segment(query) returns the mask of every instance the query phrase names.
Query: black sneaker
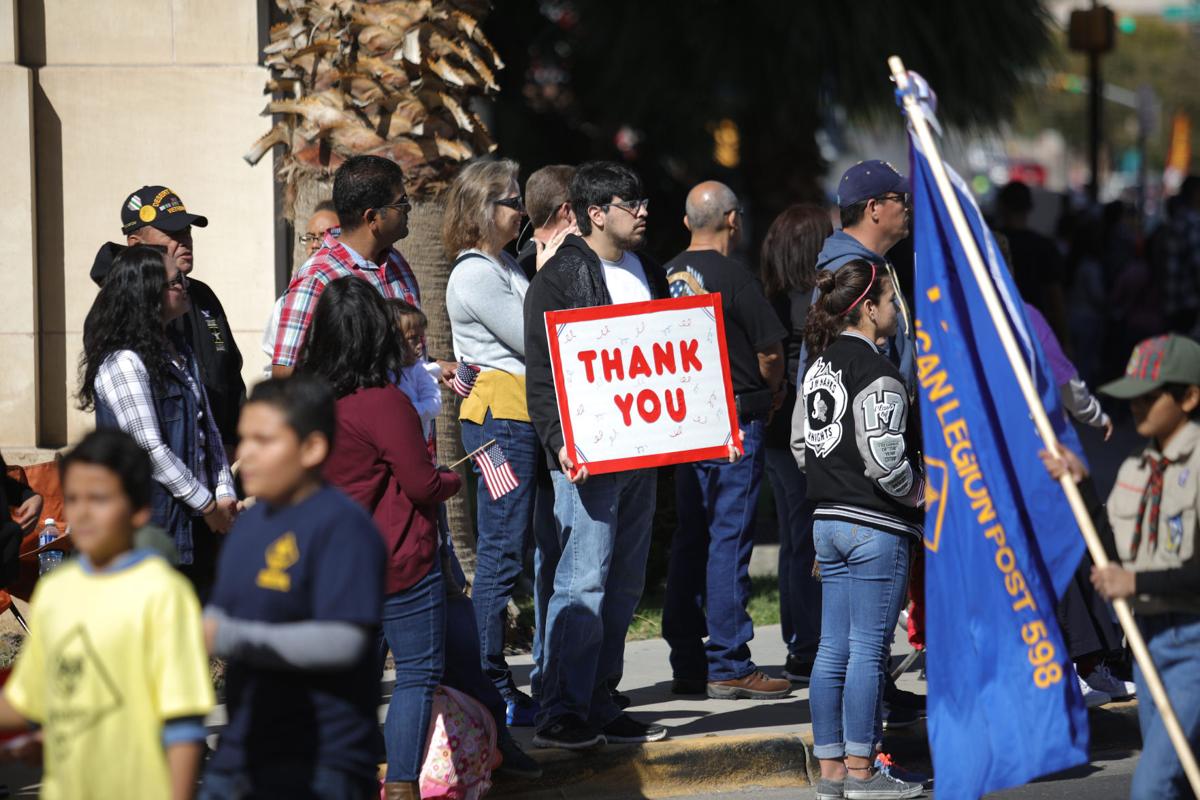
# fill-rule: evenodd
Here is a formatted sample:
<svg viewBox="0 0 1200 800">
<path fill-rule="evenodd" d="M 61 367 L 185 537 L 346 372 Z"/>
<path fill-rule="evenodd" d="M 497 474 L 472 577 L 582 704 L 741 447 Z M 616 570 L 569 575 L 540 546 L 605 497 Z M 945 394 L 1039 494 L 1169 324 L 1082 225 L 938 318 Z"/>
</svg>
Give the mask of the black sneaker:
<svg viewBox="0 0 1200 800">
<path fill-rule="evenodd" d="M 922 714 L 917 710 L 900 705 L 892 705 L 885 701 L 883 708 L 883 719 L 882 726 L 884 730 L 895 730 L 913 726 L 922 718 Z"/>
<path fill-rule="evenodd" d="M 658 724 L 638 722 L 627 714 L 622 714 L 602 729 L 604 737 L 609 743 L 640 743 L 658 741 L 668 736 L 666 728 Z"/>
<path fill-rule="evenodd" d="M 532 740 L 535 747 L 542 748 L 558 748 L 572 750 L 586 750 L 606 743 L 606 736 L 575 717 L 568 715 L 552 720 L 536 732 Z"/>
<path fill-rule="evenodd" d="M 812 660 L 804 660 L 797 656 L 789 655 L 787 658 L 784 669 L 784 676 L 792 682 L 797 684 L 806 685 L 810 683 L 813 664 Z"/>
<path fill-rule="evenodd" d="M 527 780 L 535 780 L 542 777 L 543 771 L 538 762 L 522 750 L 518 744 L 509 736 L 504 736 L 499 743 L 499 749 L 502 756 L 502 764 L 496 769 L 499 773 Z"/>
<path fill-rule="evenodd" d="M 707 679 L 674 678 L 671 687 L 672 694 L 689 695 L 707 695 Z"/>
<path fill-rule="evenodd" d="M 633 703 L 630 697 L 621 693 L 614 689 L 613 688 L 610 692 L 612 700 L 619 709 L 625 710 Z"/>
</svg>

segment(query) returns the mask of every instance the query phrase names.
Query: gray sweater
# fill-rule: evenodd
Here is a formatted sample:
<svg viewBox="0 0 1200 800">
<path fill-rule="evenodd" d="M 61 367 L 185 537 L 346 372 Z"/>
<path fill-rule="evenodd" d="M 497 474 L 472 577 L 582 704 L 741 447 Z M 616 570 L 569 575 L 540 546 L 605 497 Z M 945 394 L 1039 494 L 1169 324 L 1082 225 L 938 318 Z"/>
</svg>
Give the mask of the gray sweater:
<svg viewBox="0 0 1200 800">
<path fill-rule="evenodd" d="M 515 260 L 505 251 L 500 262 L 477 250 L 468 250 L 458 255 L 462 259 L 452 269 L 446 288 L 446 304 L 452 328 L 453 346 L 457 360 L 478 367 L 521 375 L 525 374 L 523 305 L 529 282 Z"/>
</svg>

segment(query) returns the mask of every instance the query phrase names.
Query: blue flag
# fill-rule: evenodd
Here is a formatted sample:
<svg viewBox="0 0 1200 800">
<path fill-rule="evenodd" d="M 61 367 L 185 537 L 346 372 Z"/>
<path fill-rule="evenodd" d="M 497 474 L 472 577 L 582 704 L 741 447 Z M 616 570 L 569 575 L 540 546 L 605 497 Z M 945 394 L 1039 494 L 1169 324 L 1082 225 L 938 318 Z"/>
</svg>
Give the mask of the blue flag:
<svg viewBox="0 0 1200 800">
<path fill-rule="evenodd" d="M 914 226 L 917 377 L 928 485 L 926 509 L 926 632 L 930 738 L 939 797 L 973 798 L 1087 761 L 1087 718 L 1076 675 L 1055 616 L 1056 600 L 1081 561 L 1085 544 L 1060 487 L 1046 472 L 1037 454 L 1044 448 L 926 157 L 910 132 Z M 958 201 L 1048 413 L 1062 442 L 1080 453 L 1077 440 L 1060 407 L 1057 390 L 1014 283 L 966 185 L 947 167 Z"/>
</svg>

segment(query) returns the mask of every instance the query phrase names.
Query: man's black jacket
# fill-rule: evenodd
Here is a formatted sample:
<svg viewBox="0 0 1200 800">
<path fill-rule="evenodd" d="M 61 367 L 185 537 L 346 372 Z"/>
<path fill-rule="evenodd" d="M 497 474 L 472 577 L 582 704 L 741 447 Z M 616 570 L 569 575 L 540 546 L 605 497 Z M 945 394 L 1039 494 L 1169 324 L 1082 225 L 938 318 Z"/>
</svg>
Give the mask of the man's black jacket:
<svg viewBox="0 0 1200 800">
<path fill-rule="evenodd" d="M 546 451 L 547 462 L 551 470 L 559 470 L 558 451 L 565 444 L 558 409 L 544 316 L 547 311 L 611 305 L 612 299 L 607 287 L 600 259 L 580 236 L 568 235 L 556 253 L 535 276 L 531 283 L 524 302 L 527 405 L 531 420 Z M 662 266 L 644 253 L 637 253 L 647 279 L 652 299 L 668 298 L 668 286 Z"/>
</svg>

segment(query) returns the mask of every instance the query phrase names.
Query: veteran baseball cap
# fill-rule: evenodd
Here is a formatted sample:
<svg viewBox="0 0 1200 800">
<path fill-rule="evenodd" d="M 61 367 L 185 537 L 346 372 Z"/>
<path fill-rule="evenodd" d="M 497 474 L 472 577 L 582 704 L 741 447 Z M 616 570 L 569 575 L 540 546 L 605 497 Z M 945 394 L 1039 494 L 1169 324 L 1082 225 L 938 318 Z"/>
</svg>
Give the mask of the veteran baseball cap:
<svg viewBox="0 0 1200 800">
<path fill-rule="evenodd" d="M 150 226 L 166 232 L 179 232 L 192 225 L 205 228 L 208 223 L 207 217 L 189 213 L 178 195 L 167 187 L 161 186 L 144 186 L 126 198 L 121 208 L 122 232 L 128 235 L 143 227 Z"/>
<path fill-rule="evenodd" d="M 838 184 L 838 208 L 847 208 L 862 201 L 890 193 L 910 193 L 910 182 L 887 162 L 879 160 L 860 161 L 846 170 Z"/>
<path fill-rule="evenodd" d="M 1195 385 L 1200 386 L 1200 344 L 1190 338 L 1174 334 L 1146 339 L 1136 346 L 1127 365 L 1124 376 L 1099 388 L 1100 392 L 1119 399 L 1130 399 L 1138 397 L 1168 384 Z"/>
</svg>

